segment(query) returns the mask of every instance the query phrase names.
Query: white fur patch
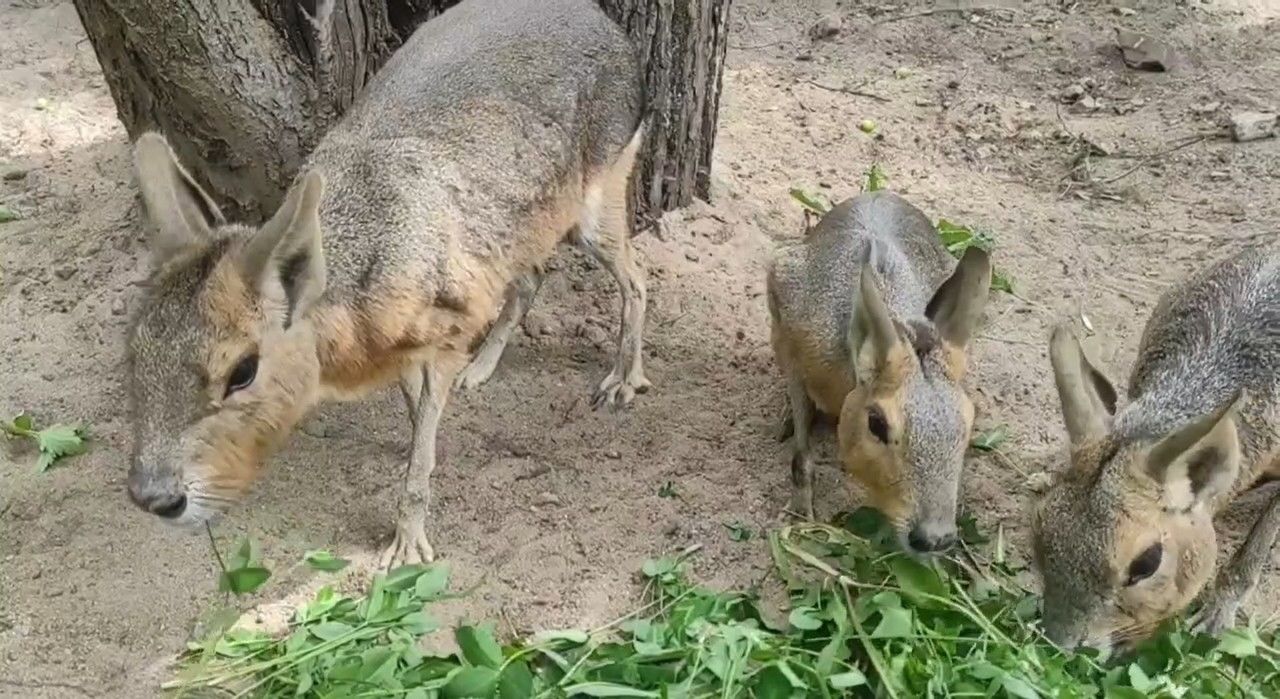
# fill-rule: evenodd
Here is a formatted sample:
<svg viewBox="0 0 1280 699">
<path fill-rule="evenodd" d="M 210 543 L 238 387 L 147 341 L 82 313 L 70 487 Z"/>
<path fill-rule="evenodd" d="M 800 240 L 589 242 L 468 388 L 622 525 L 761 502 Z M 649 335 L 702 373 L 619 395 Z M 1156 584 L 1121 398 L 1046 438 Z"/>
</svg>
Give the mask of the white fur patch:
<svg viewBox="0 0 1280 699">
<path fill-rule="evenodd" d="M 579 235 L 583 244 L 595 248 L 598 244 L 598 230 L 604 195 L 603 187 L 596 182 L 588 186 L 584 196 L 582 208 L 579 217 Z"/>
</svg>

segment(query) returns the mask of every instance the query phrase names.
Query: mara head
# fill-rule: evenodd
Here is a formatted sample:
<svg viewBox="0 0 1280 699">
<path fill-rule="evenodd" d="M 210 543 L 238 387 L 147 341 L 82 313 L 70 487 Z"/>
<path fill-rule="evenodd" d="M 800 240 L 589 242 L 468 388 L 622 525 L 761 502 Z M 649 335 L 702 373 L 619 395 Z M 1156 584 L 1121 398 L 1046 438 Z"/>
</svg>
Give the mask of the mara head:
<svg viewBox="0 0 1280 699">
<path fill-rule="evenodd" d="M 1070 461 L 1035 508 L 1032 520 L 1034 559 L 1044 581 L 1044 626 L 1049 639 L 1066 648 L 1089 646 L 1102 650 L 1125 649 L 1150 636 L 1162 622 L 1186 608 L 1211 578 L 1218 548 L 1211 518 L 1215 499 L 1231 490 L 1239 469 L 1239 446 L 1233 417 L 1243 397 L 1238 391 L 1204 414 L 1169 425 L 1145 417 L 1141 397 L 1116 417 L 1117 393 L 1109 382 L 1087 359 L 1075 335 L 1064 326 L 1052 334 L 1050 354 L 1070 444 Z"/>
<path fill-rule="evenodd" d="M 975 411 L 963 385 L 967 364 L 965 351 L 984 310 L 993 269 L 988 254 L 972 247 L 929 301 L 923 318 L 903 320 L 892 316 L 879 290 L 872 261 L 863 265 L 850 326 L 848 343 L 856 376 L 856 388 L 845 397 L 839 421 L 839 454 L 846 470 L 866 491 L 871 505 L 880 510 L 892 524 L 903 547 L 920 555 L 946 550 L 955 540 L 959 483 Z"/>
<path fill-rule="evenodd" d="M 300 176 L 276 214 L 258 230 L 226 223 L 216 206 L 184 169 L 163 137 L 149 132 L 136 140 L 135 165 L 143 201 L 153 228 L 150 240 L 152 268 L 148 291 L 129 332 L 127 347 L 134 445 L 128 479 L 129 495 L 138 506 L 174 523 L 195 526 L 223 512 L 247 492 L 271 450 L 317 400 L 319 364 L 308 314 L 326 285 L 318 213 L 323 184 L 317 173 Z"/>
</svg>

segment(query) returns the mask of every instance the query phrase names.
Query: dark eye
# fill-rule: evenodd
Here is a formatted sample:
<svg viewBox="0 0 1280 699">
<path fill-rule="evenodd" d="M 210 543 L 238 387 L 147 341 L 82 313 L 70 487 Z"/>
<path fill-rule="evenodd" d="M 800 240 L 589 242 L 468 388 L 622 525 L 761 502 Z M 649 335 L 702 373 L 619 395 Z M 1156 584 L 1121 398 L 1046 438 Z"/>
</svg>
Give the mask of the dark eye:
<svg viewBox="0 0 1280 699">
<path fill-rule="evenodd" d="M 888 425 L 884 415 L 878 407 L 871 407 L 868 411 L 868 421 L 867 423 L 868 431 L 880 441 L 886 444 L 889 442 Z"/>
<path fill-rule="evenodd" d="M 227 381 L 226 391 L 224 397 L 228 396 L 251 385 L 255 378 L 258 366 L 259 358 L 257 354 L 250 354 L 240 360 L 232 371 Z"/>
<path fill-rule="evenodd" d="M 1162 546 L 1159 542 L 1149 547 L 1133 560 L 1129 567 L 1126 586 L 1131 586 L 1152 576 L 1159 567 L 1162 559 Z"/>
</svg>

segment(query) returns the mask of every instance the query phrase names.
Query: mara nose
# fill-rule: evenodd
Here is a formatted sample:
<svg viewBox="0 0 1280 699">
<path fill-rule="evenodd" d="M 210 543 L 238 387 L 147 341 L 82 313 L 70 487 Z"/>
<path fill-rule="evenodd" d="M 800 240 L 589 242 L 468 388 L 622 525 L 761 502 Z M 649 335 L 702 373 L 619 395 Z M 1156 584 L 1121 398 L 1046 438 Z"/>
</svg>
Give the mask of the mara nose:
<svg viewBox="0 0 1280 699">
<path fill-rule="evenodd" d="M 956 542 L 956 535 L 954 527 L 933 525 L 926 523 L 913 526 L 908 535 L 908 544 L 913 551 L 920 553 L 937 553 L 948 549 Z"/>
<path fill-rule="evenodd" d="M 143 509 L 162 518 L 171 519 L 178 517 L 184 512 L 187 504 L 187 499 L 179 484 L 172 482 L 166 483 L 153 479 L 139 478 L 130 478 L 128 488 L 129 494 L 134 503 Z"/>
</svg>

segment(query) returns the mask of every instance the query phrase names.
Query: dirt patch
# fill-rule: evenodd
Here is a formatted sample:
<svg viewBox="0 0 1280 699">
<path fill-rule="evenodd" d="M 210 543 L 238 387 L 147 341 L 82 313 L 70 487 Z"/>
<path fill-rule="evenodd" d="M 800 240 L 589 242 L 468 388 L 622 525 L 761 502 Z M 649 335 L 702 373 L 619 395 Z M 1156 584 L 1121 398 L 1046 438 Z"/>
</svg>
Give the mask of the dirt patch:
<svg viewBox="0 0 1280 699">
<path fill-rule="evenodd" d="M 801 214 L 786 192 L 797 184 L 840 198 L 853 193 L 866 166 L 880 161 L 894 186 L 932 215 L 986 227 L 999 239 L 996 263 L 1015 278 L 1020 297 L 995 297 L 973 356 L 979 427 L 1010 425 L 1009 461 L 975 456 L 964 486 L 964 502 L 987 527 L 1003 525 L 1019 548 L 1025 535 L 1026 477 L 1059 462 L 1065 442 L 1044 350 L 1050 324 L 1085 312 L 1098 332 L 1092 350 L 1114 379 L 1127 372 L 1142 324 L 1158 294 L 1206 255 L 1224 252 L 1252 235 L 1273 235 L 1280 208 L 1280 138 L 1238 145 L 1212 136 L 1232 109 L 1275 110 L 1280 78 L 1280 12 L 1261 0 L 1225 2 L 1017 3 L 1018 10 L 918 14 L 924 5 L 737 0 L 715 170 L 716 201 L 668 217 L 664 241 L 647 235 L 638 244 L 649 273 L 648 373 L 656 387 L 625 414 L 593 413 L 587 395 L 608 365 L 618 306 L 612 279 L 573 253 L 562 254 L 528 322 L 490 384 L 458 396 L 445 420 L 430 535 L 462 584 L 484 581 L 476 596 L 448 610 L 450 617 L 501 618 L 503 630 L 599 624 L 635 606 L 634 573 L 645 558 L 698 542 L 697 575 L 713 585 L 751 585 L 766 575 L 768 557 L 760 540 L 732 541 L 726 522 L 759 530 L 779 521 L 788 497 L 786 450 L 772 438 L 782 394 L 768 346 L 762 265 L 775 241 L 800 234 Z M 0 697 L 148 696 L 212 596 L 214 565 L 203 537 L 177 535 L 134 510 L 122 493 L 129 446 L 121 380 L 122 338 L 146 265 L 124 133 L 70 2 L 0 1 L 0 175 L 0 200 L 25 218 L 0 226 L 0 415 L 27 410 L 46 420 L 87 420 L 96 438 L 91 452 L 43 476 L 34 475 L 32 453 L 0 448 Z M 363 559 L 389 542 L 408 422 L 393 389 L 360 404 L 324 406 L 297 434 L 254 496 L 218 532 L 225 540 L 247 532 L 261 540 L 269 563 L 282 572 L 308 548 L 327 547 Z M 1126 68 L 1113 44 L 1116 25 L 1163 36 L 1178 54 L 1174 71 L 1153 74 Z M 818 472 L 819 512 L 828 515 L 857 501 L 828 458 Z M 300 594 L 319 580 L 296 570 L 268 585 L 267 600 Z M 1254 495 L 1225 516 L 1222 530 L 1238 540 L 1262 500 Z M 1265 577 L 1259 606 L 1280 602 L 1280 589 Z M 874 119 L 883 137 L 872 139 L 855 126 Z M 839 20 L 811 34 L 810 27 L 833 12 Z M 658 495 L 669 481 L 678 497 Z"/>
</svg>

